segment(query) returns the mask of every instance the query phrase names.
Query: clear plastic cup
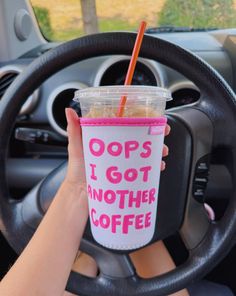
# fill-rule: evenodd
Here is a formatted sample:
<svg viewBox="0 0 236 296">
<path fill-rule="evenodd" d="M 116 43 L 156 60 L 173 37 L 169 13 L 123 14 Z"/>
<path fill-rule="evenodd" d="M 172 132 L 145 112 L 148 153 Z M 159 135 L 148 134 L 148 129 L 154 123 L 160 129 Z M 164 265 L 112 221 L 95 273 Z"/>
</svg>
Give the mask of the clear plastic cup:
<svg viewBox="0 0 236 296">
<path fill-rule="evenodd" d="M 80 90 L 75 93 L 75 100 L 80 103 L 82 114 L 81 122 L 86 174 L 91 229 L 94 239 L 100 244 L 108 248 L 120 250 L 127 250 L 136 249 L 150 243 L 156 228 L 156 217 L 158 201 L 159 180 L 166 119 L 164 115 L 166 101 L 171 99 L 169 91 L 161 88 L 144 86 L 108 86 Z M 123 117 L 116 117 L 121 96 L 127 96 L 127 101 Z"/>
<path fill-rule="evenodd" d="M 82 117 L 90 117 L 94 118 L 105 117 L 116 117 L 121 97 L 125 96 L 127 99 L 124 109 L 123 117 L 158 117 L 164 114 L 167 101 L 171 100 L 171 93 L 166 89 L 158 87 L 146 86 L 105 86 L 101 87 L 94 87 L 82 89 L 75 92 L 74 100 L 80 103 L 81 113 L 82 111 Z"/>
</svg>

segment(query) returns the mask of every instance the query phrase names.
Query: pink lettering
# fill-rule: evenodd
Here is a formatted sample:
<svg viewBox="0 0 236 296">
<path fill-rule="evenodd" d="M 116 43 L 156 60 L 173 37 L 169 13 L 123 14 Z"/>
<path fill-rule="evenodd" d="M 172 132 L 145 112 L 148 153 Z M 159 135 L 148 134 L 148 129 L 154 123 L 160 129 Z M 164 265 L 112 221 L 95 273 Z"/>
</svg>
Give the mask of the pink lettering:
<svg viewBox="0 0 236 296">
<path fill-rule="evenodd" d="M 97 176 L 95 175 L 95 171 L 96 165 L 94 164 L 90 164 L 91 169 L 92 171 L 90 177 L 91 179 L 96 180 L 97 180 Z"/>
<path fill-rule="evenodd" d="M 100 224 L 102 228 L 106 228 L 105 229 L 109 227 L 110 223 L 110 219 L 108 215 L 104 214 L 101 215 L 99 221 L 100 219 Z"/>
<path fill-rule="evenodd" d="M 125 158 L 130 158 L 130 153 L 131 151 L 135 151 L 139 146 L 139 143 L 136 141 L 129 141 L 125 142 Z"/>
<path fill-rule="evenodd" d="M 148 158 L 151 154 L 151 147 L 150 147 L 152 143 L 150 142 L 152 141 L 147 141 L 143 143 L 143 148 L 147 151 L 145 152 L 141 152 L 140 155 L 142 158 Z"/>
<path fill-rule="evenodd" d="M 136 216 L 135 223 L 135 227 L 136 229 L 140 229 L 144 228 L 143 221 L 144 215 L 142 214 L 140 214 Z"/>
<path fill-rule="evenodd" d="M 126 196 L 129 192 L 129 190 L 117 190 L 116 193 L 118 195 L 120 195 L 119 206 L 120 209 L 124 209 L 125 202 L 125 198 Z"/>
<path fill-rule="evenodd" d="M 153 168 L 151 166 L 148 166 L 140 168 L 140 171 L 143 172 L 143 180 L 142 178 L 143 182 L 147 182 L 148 180 L 148 172 Z"/>
<path fill-rule="evenodd" d="M 149 204 L 153 203 L 155 200 L 156 189 L 154 188 L 152 188 L 149 193 Z"/>
<path fill-rule="evenodd" d="M 102 155 L 104 153 L 105 149 L 105 145 L 103 141 L 99 139 L 95 138 L 92 138 L 89 142 L 89 147 L 90 151 L 94 156 L 98 157 Z M 96 146 L 98 146 L 97 148 L 96 150 Z"/>
<path fill-rule="evenodd" d="M 134 191 L 130 191 L 129 196 L 128 207 L 134 207 L 139 208 L 141 203 L 141 190 L 139 190 L 136 192 L 136 196 L 134 196 Z"/>
<path fill-rule="evenodd" d="M 121 208 L 119 209 L 123 209 L 126 207 L 130 208 L 134 207 L 139 209 L 142 203 L 147 203 L 151 204 L 155 202 L 156 200 L 156 196 L 157 192 L 155 188 L 151 188 L 150 190 L 116 190 L 112 190 L 110 189 L 104 190 L 100 188 L 93 188 L 89 184 L 87 188 L 88 196 L 89 198 L 99 202 L 104 202 L 108 204 L 112 204 L 117 203 L 117 207 Z"/>
<path fill-rule="evenodd" d="M 93 199 L 96 200 L 97 200 L 101 202 L 102 201 L 103 191 L 104 190 L 100 189 L 97 191 L 94 187 L 93 190 Z"/>
<path fill-rule="evenodd" d="M 99 223 L 99 221 L 94 218 L 95 213 L 96 215 L 96 211 L 93 207 L 91 210 L 91 219 L 94 225 L 97 227 Z"/>
<path fill-rule="evenodd" d="M 144 221 L 145 228 L 147 228 L 151 226 L 151 212 L 148 212 L 145 216 L 145 223 Z"/>
<path fill-rule="evenodd" d="M 122 144 L 118 142 L 112 142 L 108 145 L 107 149 L 108 153 L 113 156 L 119 156 L 122 152 Z M 114 149 L 115 147 L 115 151 Z"/>
<path fill-rule="evenodd" d="M 136 180 L 138 175 L 138 173 L 136 169 L 132 168 L 128 169 L 127 169 L 124 174 L 124 177 L 127 182 L 132 182 Z"/>
<path fill-rule="evenodd" d="M 104 201 L 109 204 L 110 204 L 114 203 L 116 199 L 116 195 L 114 191 L 112 190 L 106 190 L 104 194 Z"/>
<path fill-rule="evenodd" d="M 131 226 L 135 229 L 140 229 L 147 228 L 151 226 L 151 212 L 147 212 L 146 214 L 140 214 L 136 215 L 132 214 L 125 215 L 123 216 L 119 214 L 115 214 L 110 216 L 106 214 L 101 214 L 100 217 L 96 218 L 96 213 L 97 215 L 96 209 L 92 208 L 90 213 L 92 223 L 97 227 L 100 227 L 104 229 L 110 229 L 112 233 L 117 233 L 117 230 L 119 227 L 122 232 L 122 233 L 127 234 L 129 231 Z"/>
<path fill-rule="evenodd" d="M 148 191 L 149 190 L 144 190 L 142 193 L 142 201 L 143 203 L 147 203 L 149 201 L 148 196 L 149 198 Z"/>
<path fill-rule="evenodd" d="M 120 172 L 117 172 L 118 168 L 119 167 L 113 166 L 111 167 L 109 167 L 106 171 L 106 176 L 107 180 L 114 184 L 117 184 L 121 182 L 122 178 L 122 176 Z"/>
<path fill-rule="evenodd" d="M 117 225 L 121 225 L 121 215 L 112 215 L 112 233 L 116 233 L 117 231 Z"/>
<path fill-rule="evenodd" d="M 125 234 L 129 233 L 128 232 L 129 226 L 133 225 L 134 220 L 133 222 L 135 215 L 133 214 L 129 214 L 131 215 L 125 215 L 124 217 L 122 231 Z"/>
</svg>

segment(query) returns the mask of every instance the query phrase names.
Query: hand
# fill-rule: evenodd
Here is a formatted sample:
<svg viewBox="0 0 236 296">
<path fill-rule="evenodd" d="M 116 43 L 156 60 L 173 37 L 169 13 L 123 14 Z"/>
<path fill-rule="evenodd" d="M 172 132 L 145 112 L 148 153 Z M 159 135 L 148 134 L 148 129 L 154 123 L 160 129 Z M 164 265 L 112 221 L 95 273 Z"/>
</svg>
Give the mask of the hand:
<svg viewBox="0 0 236 296">
<path fill-rule="evenodd" d="M 163 146 L 162 157 L 164 157 L 168 156 L 169 152 L 169 150 L 168 146 L 164 144 Z M 170 126 L 167 124 L 165 130 L 165 136 L 169 135 L 169 134 L 171 130 Z M 161 164 L 161 171 L 163 171 L 164 170 L 166 165 L 165 161 L 162 161 Z"/>
<path fill-rule="evenodd" d="M 74 110 L 70 108 L 66 108 L 65 112 L 66 112 L 67 125 L 68 143 L 68 169 L 66 177 L 66 181 L 72 184 L 77 185 L 79 182 L 81 186 L 86 186 L 86 179 L 85 174 L 84 159 L 82 143 L 81 126 L 80 128 L 79 118 L 77 114 Z"/>
<path fill-rule="evenodd" d="M 83 202 L 83 206 L 86 211 L 88 216 L 88 206 L 86 182 L 84 159 L 83 151 L 82 142 L 81 130 L 78 116 L 74 110 L 70 108 L 66 108 L 65 112 L 67 121 L 68 145 L 68 164 L 67 173 L 64 181 L 60 189 L 64 192 L 64 195 L 69 195 L 73 194 L 76 197 L 82 197 Z"/>
<path fill-rule="evenodd" d="M 86 180 L 85 175 L 84 160 L 82 143 L 81 130 L 78 116 L 74 110 L 67 108 L 66 111 L 66 115 L 68 126 L 67 128 L 69 145 L 68 146 L 68 152 L 69 156 L 68 169 L 67 175 L 65 181 L 66 186 L 71 187 L 71 190 L 75 190 L 72 188 L 79 188 L 84 187 L 86 191 Z M 77 259 L 74 264 L 73 269 L 76 271 L 89 276 L 96 276 L 97 272 L 97 267 L 96 262 L 85 254 L 81 253 L 81 254 Z M 167 156 L 169 151 L 167 146 L 164 144 L 163 149 L 162 156 L 165 157 Z M 168 124 L 165 129 L 165 137 L 170 133 L 170 127 Z M 165 170 L 165 163 L 166 162 L 162 161 L 161 166 L 161 170 Z M 74 294 L 72 294 L 65 292 L 64 296 L 70 296 Z M 87 256 L 84 260 L 83 256 Z"/>
<path fill-rule="evenodd" d="M 82 144 L 81 135 L 81 130 L 78 116 L 74 110 L 70 108 L 66 108 L 66 116 L 68 125 L 67 127 L 68 139 L 69 143 L 68 148 L 69 157 L 68 170 L 66 180 L 69 184 L 77 186 L 84 186 L 86 189 L 86 180 L 85 175 L 84 160 Z M 163 157 L 166 157 L 168 155 L 169 151 L 168 147 L 164 143 L 162 154 Z M 165 130 L 165 136 L 169 135 L 170 131 L 170 127 L 167 123 Z M 162 172 L 165 168 L 165 163 L 166 162 L 162 161 L 161 166 Z"/>
</svg>

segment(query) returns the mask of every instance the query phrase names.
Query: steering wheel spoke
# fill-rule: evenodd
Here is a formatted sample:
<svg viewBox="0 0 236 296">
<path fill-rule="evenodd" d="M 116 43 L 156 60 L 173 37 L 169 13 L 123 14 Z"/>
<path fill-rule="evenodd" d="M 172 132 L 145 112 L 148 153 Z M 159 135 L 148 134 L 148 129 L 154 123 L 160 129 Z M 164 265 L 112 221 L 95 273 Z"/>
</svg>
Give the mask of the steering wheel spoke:
<svg viewBox="0 0 236 296">
<path fill-rule="evenodd" d="M 36 229 L 56 194 L 56 193 L 60 186 L 66 174 L 67 162 L 64 162 L 55 169 L 50 173 L 30 191 L 25 197 L 22 202 L 22 217 L 25 223 L 32 228 Z"/>
<path fill-rule="evenodd" d="M 106 287 L 108 284 L 111 286 L 117 287 L 118 283 L 122 288 L 128 281 L 133 283 L 133 284 L 137 283 L 138 279 L 135 269 L 128 255 L 129 254 L 123 254 L 119 252 L 115 253 L 85 238 L 83 238 L 80 245 L 80 250 L 91 256 L 96 262 L 99 270 L 97 277 L 93 278 L 87 277 L 72 270 L 69 281 L 68 280 L 67 290 L 73 293 L 77 293 L 77 287 L 79 284 L 82 288 L 81 293 L 83 293 L 83 290 L 90 295 L 106 295 Z M 102 291 L 101 286 L 103 286 Z"/>
<path fill-rule="evenodd" d="M 202 241 L 209 227 L 210 220 L 204 206 L 204 198 L 208 180 L 208 176 L 213 137 L 213 127 L 212 123 L 207 115 L 198 109 L 197 106 L 183 108 L 179 109 L 174 115 L 182 120 L 187 127 L 191 135 L 192 141 L 192 153 L 191 168 L 189 178 L 189 185 L 187 195 L 187 200 L 184 219 L 180 232 L 184 242 L 185 242 L 187 248 L 191 250 L 197 246 Z"/>
<path fill-rule="evenodd" d="M 101 274 L 104 275 L 112 277 L 119 278 L 130 277 L 135 275 L 135 270 L 132 263 L 127 254 L 117 253 L 112 252 L 85 238 L 81 240 L 80 250 L 83 251 L 95 259 Z"/>
</svg>

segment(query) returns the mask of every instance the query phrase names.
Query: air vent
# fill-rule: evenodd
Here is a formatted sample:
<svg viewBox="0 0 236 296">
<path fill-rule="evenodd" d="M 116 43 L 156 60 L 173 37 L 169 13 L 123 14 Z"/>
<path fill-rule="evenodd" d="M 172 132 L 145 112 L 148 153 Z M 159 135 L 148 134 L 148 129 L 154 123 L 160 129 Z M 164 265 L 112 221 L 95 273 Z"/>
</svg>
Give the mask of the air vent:
<svg viewBox="0 0 236 296">
<path fill-rule="evenodd" d="M 79 89 L 87 87 L 88 86 L 84 84 L 79 82 L 68 82 L 66 83 L 61 85 L 55 88 L 49 96 L 48 100 L 47 107 L 48 118 L 51 125 L 58 133 L 66 137 L 67 136 L 66 127 L 67 125 L 65 115 L 65 108 L 68 107 L 73 107 L 77 112 L 80 116 L 80 110 L 77 103 L 75 106 L 73 101 L 72 101 L 74 96 L 74 92 Z"/>
<path fill-rule="evenodd" d="M 113 85 L 122 84 L 124 81 L 130 58 L 129 56 L 121 55 L 113 56 L 105 60 L 100 66 L 95 76 L 93 86 L 109 85 Z M 165 76 L 163 70 L 159 64 L 154 61 L 147 59 L 139 58 L 136 68 L 136 72 L 133 78 L 133 84 L 139 85 L 140 84 L 147 85 L 160 86 L 164 86 Z"/>
<path fill-rule="evenodd" d="M 24 66 L 20 65 L 10 65 L 0 68 L 0 101 L 8 88 L 16 78 L 23 70 Z M 38 99 L 38 90 L 36 90 L 26 101 L 23 105 L 21 109 L 19 114 L 21 115 L 30 113 L 36 104 L 36 103 Z"/>
<path fill-rule="evenodd" d="M 170 87 L 170 92 L 171 90 L 173 100 L 167 102 L 167 109 L 196 103 L 199 99 L 201 94 L 200 95 L 200 91 L 192 82 L 188 81 L 182 81 Z"/>
<path fill-rule="evenodd" d="M 0 101 L 2 97 L 6 91 L 8 87 L 9 87 L 16 77 L 17 77 L 18 73 L 14 72 L 16 73 L 9 73 L 3 74 L 0 78 Z"/>
</svg>

